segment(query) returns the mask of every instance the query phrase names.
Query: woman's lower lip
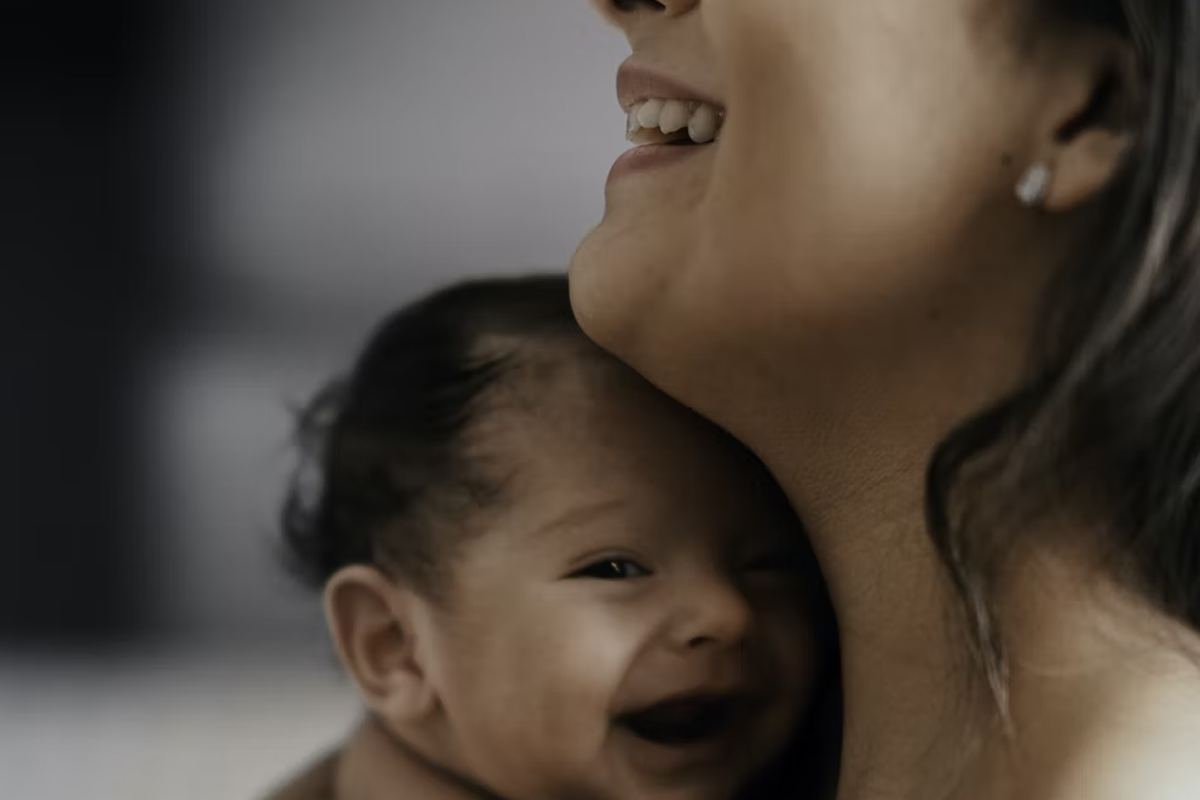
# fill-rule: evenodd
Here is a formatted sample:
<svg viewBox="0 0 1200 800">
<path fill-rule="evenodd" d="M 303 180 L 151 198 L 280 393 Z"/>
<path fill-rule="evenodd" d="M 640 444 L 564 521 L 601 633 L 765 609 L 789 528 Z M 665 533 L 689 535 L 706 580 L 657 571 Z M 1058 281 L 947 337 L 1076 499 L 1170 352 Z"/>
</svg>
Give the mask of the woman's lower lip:
<svg viewBox="0 0 1200 800">
<path fill-rule="evenodd" d="M 712 144 L 695 145 L 647 144 L 632 148 L 624 152 L 614 163 L 609 175 L 609 181 L 626 174 L 656 167 L 682 160 L 708 150 Z"/>
</svg>

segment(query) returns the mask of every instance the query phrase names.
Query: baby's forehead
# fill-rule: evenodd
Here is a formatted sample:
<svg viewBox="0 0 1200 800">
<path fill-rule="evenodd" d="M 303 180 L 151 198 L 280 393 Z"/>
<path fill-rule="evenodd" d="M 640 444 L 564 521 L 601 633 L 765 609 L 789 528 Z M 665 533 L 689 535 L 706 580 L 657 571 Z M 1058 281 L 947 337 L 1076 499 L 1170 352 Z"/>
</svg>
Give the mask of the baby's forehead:
<svg viewBox="0 0 1200 800">
<path fill-rule="evenodd" d="M 658 506 L 680 505 L 720 512 L 724 506 L 752 503 L 771 509 L 780 507 L 778 489 L 761 463 L 730 435 L 657 389 L 628 366 L 578 334 L 536 337 L 496 333 L 479 339 L 479 353 L 486 358 L 499 358 L 503 366 L 475 419 L 472 449 L 516 488 L 535 493 L 553 489 L 563 491 L 581 489 L 572 482 L 653 494 Z"/>
<path fill-rule="evenodd" d="M 523 426 L 550 425 L 565 418 L 577 423 L 585 420 L 588 411 L 600 408 L 629 408 L 652 402 L 657 392 L 629 367 L 600 348 L 578 332 L 566 332 L 559 334 L 538 336 L 492 333 L 480 337 L 475 350 L 479 358 L 500 363 L 499 373 L 486 398 L 488 413 L 479 415 L 481 422 Z"/>
</svg>

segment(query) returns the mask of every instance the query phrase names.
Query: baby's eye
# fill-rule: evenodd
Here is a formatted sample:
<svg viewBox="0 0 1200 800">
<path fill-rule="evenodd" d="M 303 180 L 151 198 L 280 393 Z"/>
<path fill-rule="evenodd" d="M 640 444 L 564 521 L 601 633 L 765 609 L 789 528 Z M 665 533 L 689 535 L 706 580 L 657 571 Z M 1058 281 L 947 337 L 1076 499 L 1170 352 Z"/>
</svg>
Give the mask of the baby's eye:
<svg viewBox="0 0 1200 800">
<path fill-rule="evenodd" d="M 577 578 L 588 578 L 604 580 L 625 580 L 648 576 L 652 574 L 650 570 L 631 560 L 627 559 L 614 558 L 597 561 L 572 574 L 570 577 Z"/>
</svg>

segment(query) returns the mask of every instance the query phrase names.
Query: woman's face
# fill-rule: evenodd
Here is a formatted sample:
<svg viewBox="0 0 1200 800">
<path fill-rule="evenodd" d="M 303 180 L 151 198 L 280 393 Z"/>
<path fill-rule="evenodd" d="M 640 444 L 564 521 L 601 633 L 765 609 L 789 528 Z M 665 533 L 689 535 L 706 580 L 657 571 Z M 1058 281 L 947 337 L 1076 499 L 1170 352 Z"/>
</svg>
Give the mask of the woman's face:
<svg viewBox="0 0 1200 800">
<path fill-rule="evenodd" d="M 800 377 L 813 401 L 871 395 L 893 373 L 909 382 L 940 381 L 935 365 L 944 355 L 949 375 L 969 375 L 974 385 L 1007 381 L 1043 279 L 1025 250 L 1037 216 L 1017 203 L 1012 188 L 1035 159 L 1044 91 L 1032 60 L 1019 52 L 1017 0 L 666 0 L 662 3 L 591 1 L 626 33 L 634 52 L 617 77 L 621 106 L 638 108 L 645 99 L 707 100 L 724 114 L 718 139 L 708 144 L 643 148 L 617 164 L 606 185 L 606 215 L 577 251 L 571 268 L 573 301 L 585 330 L 656 383 L 734 430 L 722 412 L 745 388 L 735 377 L 778 385 Z M 614 108 L 614 127 L 626 121 Z"/>
</svg>

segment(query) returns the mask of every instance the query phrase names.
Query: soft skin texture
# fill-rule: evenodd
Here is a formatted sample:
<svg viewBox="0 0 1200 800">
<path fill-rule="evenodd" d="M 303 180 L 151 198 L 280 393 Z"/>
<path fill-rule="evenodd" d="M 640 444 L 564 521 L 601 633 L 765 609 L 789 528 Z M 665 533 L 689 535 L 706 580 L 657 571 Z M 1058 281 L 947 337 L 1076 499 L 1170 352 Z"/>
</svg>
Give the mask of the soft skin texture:
<svg viewBox="0 0 1200 800">
<path fill-rule="evenodd" d="M 377 720 L 362 736 L 370 753 L 358 775 L 342 775 L 370 797 L 479 797 L 479 789 L 523 800 L 726 800 L 784 747 L 810 701 L 820 662 L 811 598 L 820 580 L 802 558 L 805 545 L 797 521 L 759 464 L 706 422 L 654 390 L 622 364 L 565 352 L 548 356 L 511 379 L 517 388 L 499 390 L 472 436 L 474 457 L 503 487 L 492 504 L 461 522 L 472 529 L 448 565 L 446 585 L 435 599 L 415 593 L 369 566 L 349 567 L 333 578 L 326 592 L 327 613 L 340 654 Z M 739 718 L 716 737 L 684 746 L 650 743 L 622 725 L 622 715 L 693 694 L 739 697 Z"/>
<path fill-rule="evenodd" d="M 1023 554 L 1008 589 L 1041 613 L 1013 616 L 1012 726 L 1022 746 L 1007 742 L 969 660 L 960 609 L 924 530 L 924 471 L 934 447 L 951 428 L 1019 383 L 1034 340 L 1034 322 L 1047 285 L 1092 221 L 1088 202 L 1113 176 L 1128 136 L 1118 127 L 1074 126 L 1103 81 L 1129 59 L 1121 40 L 1070 25 L 1034 24 L 1017 3 L 998 0 L 673 0 L 619 3 L 592 1 L 632 43 L 631 65 L 687 85 L 727 110 L 721 139 L 681 157 L 609 178 L 604 219 L 579 247 L 572 264 L 572 299 L 584 330 L 659 386 L 728 429 L 756 450 L 780 479 L 808 527 L 831 590 L 842 638 L 847 728 L 840 794 L 843 798 L 1131 798 L 1130 786 L 1156 786 L 1156 797 L 1192 797 L 1200 780 L 1194 760 L 1178 756 L 1200 717 L 1195 634 L 1179 630 L 1098 575 L 1088 554 L 1059 550 Z M 1024 208 L 1012 191 L 1026 168 L 1049 164 L 1053 177 L 1042 208 Z M 1081 781 L 1101 769 L 1124 780 Z M 1080 525 L 1068 514 L 1046 527 Z"/>
</svg>

